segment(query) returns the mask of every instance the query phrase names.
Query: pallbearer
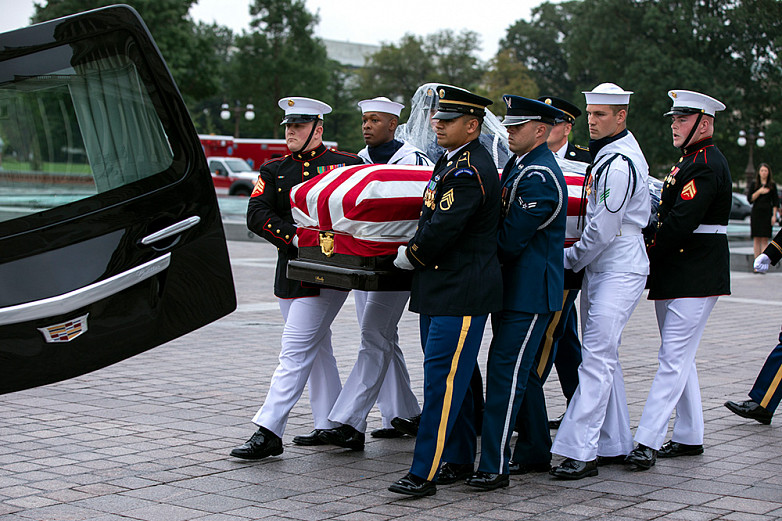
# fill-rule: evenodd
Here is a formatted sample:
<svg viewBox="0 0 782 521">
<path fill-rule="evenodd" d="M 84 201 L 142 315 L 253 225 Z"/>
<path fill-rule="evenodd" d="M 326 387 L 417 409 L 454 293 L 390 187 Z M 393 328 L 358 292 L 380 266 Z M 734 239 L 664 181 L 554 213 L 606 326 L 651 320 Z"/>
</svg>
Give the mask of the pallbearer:
<svg viewBox="0 0 782 521">
<path fill-rule="evenodd" d="M 727 161 L 712 140 L 716 112 L 725 109 L 725 105 L 710 96 L 686 90 L 673 90 L 668 93 L 673 102 L 672 109 L 664 115 L 671 117 L 673 144 L 681 150 L 682 156 L 667 176 L 662 191 L 658 216 L 658 226 L 653 245 L 648 249 L 651 266 L 649 281 L 649 299 L 654 301 L 661 338 L 658 368 L 635 437 L 637 446 L 626 460 L 642 470 L 654 465 L 657 457 L 671 457 L 702 454 L 704 426 L 700 392 L 695 362 L 696 352 L 709 315 L 720 295 L 730 294 L 729 252 L 726 232 L 732 201 L 732 183 Z M 675 408 L 676 414 L 671 442 L 663 444 L 668 428 L 668 421 Z"/>
<path fill-rule="evenodd" d="M 408 245 L 400 248 L 395 264 L 402 269 L 414 269 L 410 310 L 420 314 L 421 341 L 424 348 L 424 404 L 417 437 L 413 463 L 409 473 L 389 487 L 390 491 L 418 497 L 432 495 L 436 492 L 435 480 L 443 460 L 456 475 L 469 476 L 472 472 L 476 450 L 476 433 L 472 415 L 473 402 L 469 387 L 488 314 L 502 307 L 502 284 L 497 252 L 497 225 L 500 215 L 500 191 L 497 170 L 489 153 L 478 142 L 485 108 L 491 101 L 459 88 L 439 85 L 438 111 L 433 115 L 438 144 L 448 151 L 438 160 L 424 195 L 424 202 L 416 233 Z"/>
</svg>

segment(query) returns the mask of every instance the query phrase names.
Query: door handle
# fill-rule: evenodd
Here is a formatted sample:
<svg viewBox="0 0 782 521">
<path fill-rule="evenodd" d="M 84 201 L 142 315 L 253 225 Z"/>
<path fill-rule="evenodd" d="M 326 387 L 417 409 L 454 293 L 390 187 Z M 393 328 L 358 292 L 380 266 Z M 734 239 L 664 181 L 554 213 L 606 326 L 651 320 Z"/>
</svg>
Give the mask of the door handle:
<svg viewBox="0 0 782 521">
<path fill-rule="evenodd" d="M 198 216 L 193 216 L 188 218 L 149 235 L 145 237 L 141 240 L 141 245 L 148 246 L 156 242 L 181 233 L 184 231 L 193 227 L 200 223 L 201 218 Z"/>
<path fill-rule="evenodd" d="M 48 298 L 7 307 L 0 308 L 0 326 L 45 318 L 70 312 L 108 297 L 147 279 L 168 268 L 171 258 L 171 253 L 167 253 L 158 258 L 111 277 L 67 293 Z"/>
</svg>

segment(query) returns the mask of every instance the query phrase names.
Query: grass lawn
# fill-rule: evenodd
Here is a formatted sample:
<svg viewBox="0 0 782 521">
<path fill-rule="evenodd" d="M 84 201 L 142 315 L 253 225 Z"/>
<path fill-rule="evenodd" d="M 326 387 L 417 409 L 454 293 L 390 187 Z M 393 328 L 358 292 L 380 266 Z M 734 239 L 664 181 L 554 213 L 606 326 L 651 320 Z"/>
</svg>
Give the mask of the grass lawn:
<svg viewBox="0 0 782 521">
<path fill-rule="evenodd" d="M 60 174 L 82 175 L 91 176 L 92 172 L 90 165 L 86 163 L 62 163 L 44 162 L 42 167 L 39 171 L 47 173 Z M 16 171 L 25 172 L 36 171 L 31 168 L 31 163 L 17 160 L 13 158 L 9 158 L 3 157 L 0 166 L 7 171 Z"/>
</svg>

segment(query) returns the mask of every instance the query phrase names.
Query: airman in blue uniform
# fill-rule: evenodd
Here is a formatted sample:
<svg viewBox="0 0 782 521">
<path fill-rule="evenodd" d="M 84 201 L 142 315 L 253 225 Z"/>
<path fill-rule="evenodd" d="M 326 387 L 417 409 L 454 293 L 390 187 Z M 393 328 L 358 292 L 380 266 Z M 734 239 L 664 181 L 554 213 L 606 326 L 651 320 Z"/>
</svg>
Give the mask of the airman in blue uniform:
<svg viewBox="0 0 782 521">
<path fill-rule="evenodd" d="M 424 349 L 424 403 L 410 472 L 388 488 L 393 492 L 418 497 L 435 495 L 438 472 L 466 478 L 472 473 L 477 444 L 477 436 L 472 413 L 473 403 L 469 385 L 475 366 L 488 314 L 502 308 L 502 281 L 497 252 L 497 226 L 500 219 L 500 190 L 497 170 L 490 155 L 478 141 L 485 109 L 492 101 L 459 88 L 441 85 L 437 87 L 439 98 L 437 112 L 433 115 L 438 144 L 447 150 L 438 161 L 424 193 L 424 201 L 416 233 L 407 246 L 401 246 L 394 264 L 401 268 L 414 270 L 409 310 L 420 314 L 421 341 Z"/>
<path fill-rule="evenodd" d="M 477 472 L 467 480 L 467 484 L 483 490 L 509 486 L 510 437 L 536 356 L 551 316 L 562 308 L 564 283 L 563 258 L 567 211 L 567 187 L 562 171 L 547 144 L 547 138 L 561 111 L 548 104 L 518 96 L 504 95 L 504 100 L 508 108 L 503 124 L 509 128 L 509 148 L 516 154 L 507 164 L 502 174 L 502 194 L 503 210 L 498 236 L 498 248 L 502 269 L 504 294 L 503 306 L 491 345 L 487 365 L 487 387 L 481 443 L 481 457 Z"/>
</svg>

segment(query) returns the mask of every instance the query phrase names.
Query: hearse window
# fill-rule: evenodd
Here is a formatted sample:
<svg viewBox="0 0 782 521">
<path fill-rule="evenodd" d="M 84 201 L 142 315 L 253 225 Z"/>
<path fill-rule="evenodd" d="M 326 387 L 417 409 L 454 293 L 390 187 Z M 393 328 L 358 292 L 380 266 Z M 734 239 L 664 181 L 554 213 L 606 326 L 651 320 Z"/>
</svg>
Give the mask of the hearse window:
<svg viewBox="0 0 782 521">
<path fill-rule="evenodd" d="M 0 74 L 0 222 L 40 212 L 122 187 L 164 171 L 171 166 L 174 155 L 163 127 L 137 66 L 128 56 L 103 52 L 79 53 L 77 46 L 64 45 L 26 56 L 5 61 Z"/>
</svg>

